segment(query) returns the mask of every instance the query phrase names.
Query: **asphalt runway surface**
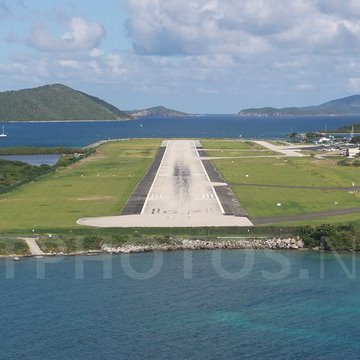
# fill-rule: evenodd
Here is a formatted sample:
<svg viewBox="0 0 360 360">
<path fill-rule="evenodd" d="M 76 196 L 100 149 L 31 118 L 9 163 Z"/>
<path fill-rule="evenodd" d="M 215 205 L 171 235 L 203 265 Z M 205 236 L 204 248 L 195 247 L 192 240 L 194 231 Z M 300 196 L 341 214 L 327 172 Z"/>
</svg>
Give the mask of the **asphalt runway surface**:
<svg viewBox="0 0 360 360">
<path fill-rule="evenodd" d="M 95 218 L 86 218 L 78 220 L 77 224 L 101 227 L 185 227 L 208 226 L 252 226 L 251 221 L 246 217 L 239 204 L 235 199 L 230 189 L 216 172 L 211 163 L 203 162 L 198 154 L 198 150 L 201 146 L 198 141 L 188 140 L 170 140 L 165 143 L 166 147 L 162 156 L 160 151 L 152 166 L 129 200 L 120 216 L 115 216 Z M 153 178 L 152 185 L 148 186 Z M 145 193 L 148 188 L 147 197 Z"/>
</svg>

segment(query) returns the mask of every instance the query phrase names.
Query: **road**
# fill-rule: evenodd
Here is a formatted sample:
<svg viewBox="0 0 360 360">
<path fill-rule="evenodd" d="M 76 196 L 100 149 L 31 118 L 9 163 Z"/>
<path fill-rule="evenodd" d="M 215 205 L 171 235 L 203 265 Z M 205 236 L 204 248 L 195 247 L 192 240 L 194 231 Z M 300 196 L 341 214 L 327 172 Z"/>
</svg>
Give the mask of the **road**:
<svg viewBox="0 0 360 360">
<path fill-rule="evenodd" d="M 41 256 L 46 255 L 40 248 L 36 240 L 38 239 L 34 238 L 25 237 L 20 239 L 24 240 L 29 248 L 30 254 L 33 256 Z"/>
<path fill-rule="evenodd" d="M 183 227 L 210 226 L 251 226 L 252 224 L 248 218 L 243 216 L 224 215 L 225 211 L 214 189 L 214 185 L 219 186 L 219 184 L 211 182 L 197 151 L 195 142 L 191 140 L 169 140 L 166 145 L 166 149 L 140 214 L 93 218 L 86 218 L 78 220 L 77 224 L 101 227 Z"/>
</svg>

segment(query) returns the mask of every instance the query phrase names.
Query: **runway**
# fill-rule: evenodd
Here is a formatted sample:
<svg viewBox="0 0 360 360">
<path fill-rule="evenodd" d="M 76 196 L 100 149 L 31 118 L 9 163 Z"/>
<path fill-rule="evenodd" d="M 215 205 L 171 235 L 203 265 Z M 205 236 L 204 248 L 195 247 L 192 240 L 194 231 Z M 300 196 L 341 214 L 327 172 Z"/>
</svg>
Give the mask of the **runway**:
<svg viewBox="0 0 360 360">
<path fill-rule="evenodd" d="M 226 191 L 215 191 L 214 186 L 217 188 L 228 185 L 211 182 L 208 174 L 199 156 L 197 148 L 200 144 L 196 141 L 188 140 L 168 140 L 165 145 L 165 150 L 156 172 L 154 179 L 145 199 L 141 201 L 142 208 L 139 212 L 139 206 L 132 206 L 138 209 L 131 215 L 126 215 L 92 218 L 84 218 L 77 221 L 77 224 L 100 227 L 188 227 L 211 226 L 253 226 L 247 217 L 230 215 L 229 211 L 224 209 L 223 202 L 227 210 L 230 199 L 226 199 Z M 135 200 L 130 198 L 128 204 Z M 134 199 L 138 198 L 135 191 Z M 220 200 L 217 193 L 220 193 Z"/>
</svg>

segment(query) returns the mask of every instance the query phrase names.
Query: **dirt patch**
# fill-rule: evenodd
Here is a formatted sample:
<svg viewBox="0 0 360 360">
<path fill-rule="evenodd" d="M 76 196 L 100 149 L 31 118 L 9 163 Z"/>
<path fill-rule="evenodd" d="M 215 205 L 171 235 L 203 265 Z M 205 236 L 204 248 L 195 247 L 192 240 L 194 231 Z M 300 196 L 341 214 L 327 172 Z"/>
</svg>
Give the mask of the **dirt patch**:
<svg viewBox="0 0 360 360">
<path fill-rule="evenodd" d="M 105 195 L 101 196 L 97 195 L 92 195 L 90 196 L 78 198 L 75 200 L 80 201 L 103 201 L 114 200 L 117 199 L 113 196 L 109 196 Z"/>
<path fill-rule="evenodd" d="M 336 161 L 327 159 L 322 159 L 324 160 L 314 160 L 310 162 L 311 165 L 315 165 L 317 167 L 322 167 L 335 166 L 337 164 Z"/>
<path fill-rule="evenodd" d="M 95 153 L 91 155 L 86 158 L 79 161 L 69 166 L 69 169 L 76 169 L 89 162 L 96 161 L 101 159 L 105 159 L 107 157 L 103 151 L 97 148 L 96 153 Z"/>
</svg>

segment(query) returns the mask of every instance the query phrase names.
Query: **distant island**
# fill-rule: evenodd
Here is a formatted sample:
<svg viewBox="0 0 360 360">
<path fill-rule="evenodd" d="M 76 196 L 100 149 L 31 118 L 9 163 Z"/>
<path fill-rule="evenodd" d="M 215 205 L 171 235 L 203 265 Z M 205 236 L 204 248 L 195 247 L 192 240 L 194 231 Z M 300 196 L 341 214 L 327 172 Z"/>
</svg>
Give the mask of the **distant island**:
<svg viewBox="0 0 360 360">
<path fill-rule="evenodd" d="M 58 121 L 81 120 L 126 120 L 131 118 L 128 114 L 120 110 L 116 107 L 98 98 L 76 90 L 61 84 L 54 84 L 34 88 L 15 91 L 0 92 L 0 122 L 13 121 Z"/>
<path fill-rule="evenodd" d="M 171 109 L 163 106 L 155 106 L 157 107 L 146 108 L 148 109 L 136 110 L 130 110 L 125 112 L 130 115 L 135 117 L 146 116 L 157 116 L 161 117 L 180 116 L 185 116 L 189 115 L 189 114 Z"/>
<path fill-rule="evenodd" d="M 328 115 L 360 115 L 360 95 L 355 95 L 343 98 L 334 100 L 321 104 L 317 106 L 299 107 L 275 108 L 271 107 L 257 108 L 252 108 L 241 110 L 237 115 L 244 116 L 276 116 L 299 115 L 311 115 L 315 116 Z"/>
<path fill-rule="evenodd" d="M 337 129 L 336 132 L 344 133 L 348 133 L 352 131 L 353 128 L 355 134 L 356 133 L 360 133 L 360 123 L 356 123 L 358 124 L 346 125 L 348 126 L 343 126 Z"/>
</svg>

